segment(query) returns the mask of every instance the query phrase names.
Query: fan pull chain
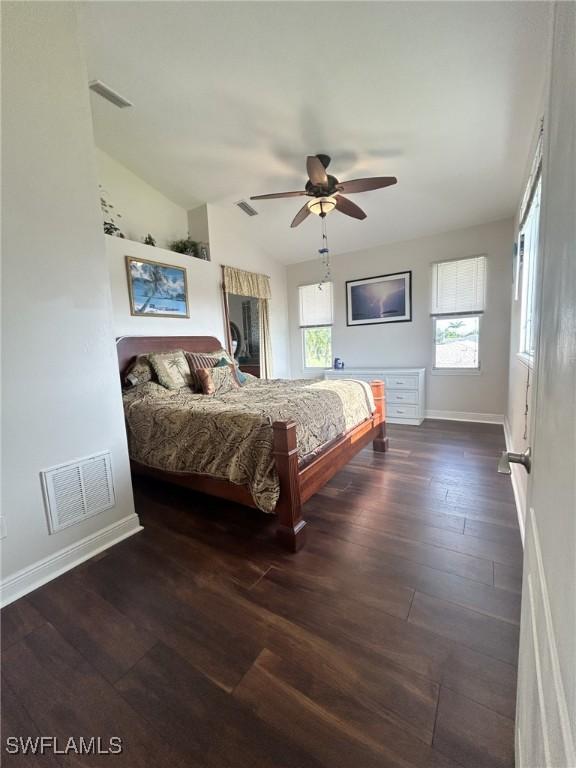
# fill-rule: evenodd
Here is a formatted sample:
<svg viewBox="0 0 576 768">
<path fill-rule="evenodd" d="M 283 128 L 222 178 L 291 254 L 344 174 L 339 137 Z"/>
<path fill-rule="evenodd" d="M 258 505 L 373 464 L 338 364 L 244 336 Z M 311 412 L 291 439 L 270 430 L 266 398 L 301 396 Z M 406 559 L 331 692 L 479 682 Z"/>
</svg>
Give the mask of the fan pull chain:
<svg viewBox="0 0 576 768">
<path fill-rule="evenodd" d="M 324 275 L 318 286 L 321 291 L 323 283 L 332 281 L 331 270 L 331 266 L 330 253 L 328 245 L 326 222 L 326 218 L 324 215 L 321 219 L 322 243 L 323 247 L 319 251 L 322 263 L 324 267 Z"/>
</svg>

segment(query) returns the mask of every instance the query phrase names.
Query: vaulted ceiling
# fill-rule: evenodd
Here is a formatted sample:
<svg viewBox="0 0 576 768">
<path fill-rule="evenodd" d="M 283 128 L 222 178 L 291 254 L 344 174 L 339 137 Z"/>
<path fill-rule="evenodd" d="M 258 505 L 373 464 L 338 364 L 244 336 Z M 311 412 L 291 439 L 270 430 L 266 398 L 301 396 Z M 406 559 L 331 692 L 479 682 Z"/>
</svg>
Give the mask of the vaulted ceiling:
<svg viewBox="0 0 576 768">
<path fill-rule="evenodd" d="M 332 213 L 327 221 L 332 252 L 345 252 L 502 218 L 515 213 L 532 140 L 541 110 L 550 4 L 534 2 L 92 2 L 79 4 L 90 79 L 102 80 L 135 103 L 133 108 L 121 110 L 92 95 L 96 144 L 174 201 L 188 208 L 206 202 L 229 205 L 252 194 L 301 189 L 305 181 L 305 155 L 323 152 L 332 155 L 331 170 L 340 180 L 373 175 L 397 175 L 396 187 L 352 196 L 369 214 L 363 222 Z M 313 258 L 319 245 L 319 219 L 311 216 L 295 231 L 288 226 L 302 202 L 298 199 L 255 202 L 259 215 L 249 221 L 256 241 L 284 263 Z"/>
</svg>

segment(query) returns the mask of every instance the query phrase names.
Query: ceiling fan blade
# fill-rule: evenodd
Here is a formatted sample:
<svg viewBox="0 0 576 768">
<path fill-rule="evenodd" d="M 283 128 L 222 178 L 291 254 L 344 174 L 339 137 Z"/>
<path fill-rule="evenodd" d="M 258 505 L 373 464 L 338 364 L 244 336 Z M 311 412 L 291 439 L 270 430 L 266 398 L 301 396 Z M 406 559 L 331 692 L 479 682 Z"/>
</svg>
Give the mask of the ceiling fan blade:
<svg viewBox="0 0 576 768">
<path fill-rule="evenodd" d="M 308 176 L 313 185 L 318 186 L 328 186 L 328 179 L 325 167 L 317 156 L 308 156 L 306 163 Z"/>
<path fill-rule="evenodd" d="M 373 177 L 340 182 L 338 185 L 338 189 L 347 194 L 373 190 L 390 186 L 397 183 L 397 177 Z"/>
<path fill-rule="evenodd" d="M 294 218 L 291 224 L 291 228 L 297 227 L 301 223 L 307 218 L 310 213 L 310 211 L 306 203 L 299 211 Z"/>
<path fill-rule="evenodd" d="M 346 215 L 362 220 L 366 218 L 366 213 L 361 208 L 351 201 L 340 195 L 336 195 L 337 204 L 336 202 L 336 209 Z"/>
<path fill-rule="evenodd" d="M 267 199 L 286 198 L 295 197 L 304 195 L 308 194 L 304 191 L 296 191 L 292 192 L 288 192 L 267 194 L 254 196 L 249 197 L 252 200 Z"/>
</svg>

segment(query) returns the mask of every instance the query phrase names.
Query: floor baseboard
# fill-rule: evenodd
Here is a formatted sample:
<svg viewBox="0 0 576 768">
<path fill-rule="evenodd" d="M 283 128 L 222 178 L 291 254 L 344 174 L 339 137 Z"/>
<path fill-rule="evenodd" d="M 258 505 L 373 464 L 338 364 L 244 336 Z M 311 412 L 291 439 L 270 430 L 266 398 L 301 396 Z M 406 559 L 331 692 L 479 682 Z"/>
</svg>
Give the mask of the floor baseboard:
<svg viewBox="0 0 576 768">
<path fill-rule="evenodd" d="M 431 419 L 458 421 L 483 423 L 504 424 L 504 414 L 485 413 L 465 412 L 442 410 L 427 410 L 424 417 Z"/>
<path fill-rule="evenodd" d="M 136 514 L 132 514 L 99 531 L 19 571 L 5 579 L 0 586 L 1 596 L 0 605 L 5 606 L 30 592 L 115 544 L 143 529 Z"/>
</svg>

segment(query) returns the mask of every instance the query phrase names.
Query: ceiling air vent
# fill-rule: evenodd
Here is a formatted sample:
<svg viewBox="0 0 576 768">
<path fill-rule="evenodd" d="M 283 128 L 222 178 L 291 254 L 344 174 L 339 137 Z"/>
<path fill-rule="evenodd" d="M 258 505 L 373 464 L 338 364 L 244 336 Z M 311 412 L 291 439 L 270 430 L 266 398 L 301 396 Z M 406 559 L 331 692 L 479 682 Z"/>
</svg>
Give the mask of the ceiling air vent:
<svg viewBox="0 0 576 768">
<path fill-rule="evenodd" d="M 100 80 L 94 80 L 89 83 L 89 89 L 93 91 L 119 108 L 124 108 L 133 106 L 133 104 Z"/>
<path fill-rule="evenodd" d="M 249 203 L 244 200 L 241 200 L 235 203 L 241 210 L 249 216 L 253 216 L 258 215 L 258 211 L 255 210 Z"/>
<path fill-rule="evenodd" d="M 74 462 L 58 466 L 41 472 L 41 476 L 48 516 L 49 532 L 54 533 L 114 506 L 115 502 L 110 453 L 105 452 Z"/>
</svg>

